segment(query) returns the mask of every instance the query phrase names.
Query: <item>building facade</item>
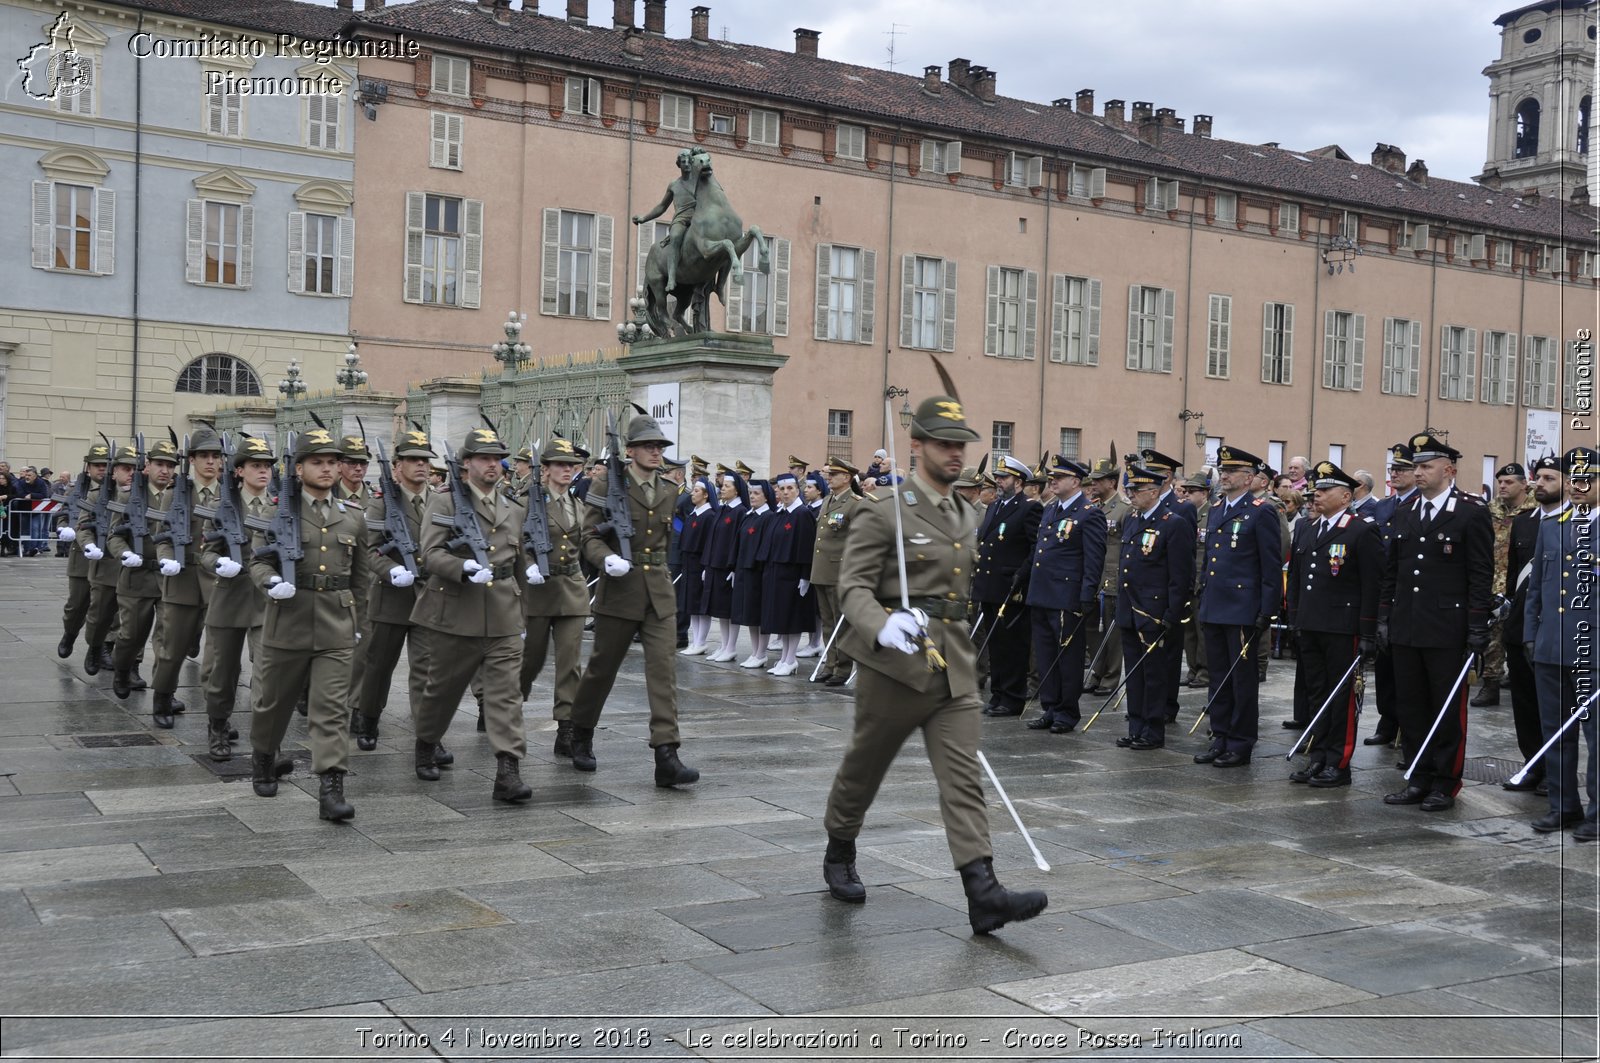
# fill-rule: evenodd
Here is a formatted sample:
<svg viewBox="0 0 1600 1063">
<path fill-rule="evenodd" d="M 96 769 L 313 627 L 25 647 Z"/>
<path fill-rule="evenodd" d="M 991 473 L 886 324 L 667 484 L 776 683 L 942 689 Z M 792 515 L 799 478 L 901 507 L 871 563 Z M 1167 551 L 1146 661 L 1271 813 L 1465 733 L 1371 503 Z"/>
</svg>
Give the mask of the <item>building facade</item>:
<svg viewBox="0 0 1600 1063">
<path fill-rule="evenodd" d="M 1534 190 L 1563 199 L 1587 185 L 1596 31 L 1596 17 L 1591 0 L 1544 0 L 1506 12 L 1495 21 L 1501 29 L 1501 55 L 1483 71 L 1490 80 L 1490 107 L 1487 158 L 1484 171 L 1476 179 L 1488 187 L 1509 191 Z"/>
</svg>

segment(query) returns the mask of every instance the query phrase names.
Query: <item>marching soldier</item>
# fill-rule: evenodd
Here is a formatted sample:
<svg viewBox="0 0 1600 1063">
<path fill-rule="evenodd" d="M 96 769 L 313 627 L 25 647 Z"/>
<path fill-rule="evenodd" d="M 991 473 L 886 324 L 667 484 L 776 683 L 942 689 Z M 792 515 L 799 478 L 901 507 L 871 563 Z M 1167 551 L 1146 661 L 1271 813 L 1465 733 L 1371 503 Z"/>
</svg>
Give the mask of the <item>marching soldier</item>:
<svg viewBox="0 0 1600 1063">
<path fill-rule="evenodd" d="M 96 562 L 87 557 L 81 549 L 68 545 L 68 596 L 63 611 L 63 636 L 57 647 L 58 657 L 64 659 L 70 657 L 78 635 L 83 628 L 89 613 L 92 594 L 91 574 Z M 94 444 L 84 456 L 84 468 L 88 477 L 90 496 L 84 499 L 85 503 L 92 503 L 106 476 L 111 456 L 107 444 Z M 62 543 L 71 544 L 79 538 L 72 524 L 86 514 L 69 512 L 57 536 Z M 91 642 L 90 652 L 98 652 Z"/>
<path fill-rule="evenodd" d="M 113 652 L 119 610 L 116 591 L 123 568 L 116 555 L 106 553 L 110 548 L 109 530 L 103 545 L 95 543 L 93 514 L 85 513 L 77 524 L 83 555 L 93 564 L 90 573 L 91 592 L 89 611 L 85 629 L 87 645 L 83 664 L 86 674 L 93 676 L 103 669 L 114 669 Z M 109 472 L 114 482 L 113 500 L 125 499 L 137 460 L 137 452 L 133 446 L 122 446 L 115 452 Z"/>
<path fill-rule="evenodd" d="M 339 480 L 334 489 L 334 496 L 359 512 L 365 512 L 374 500 L 374 492 L 365 479 L 370 465 L 371 455 L 363 437 L 354 435 L 346 435 L 341 438 L 338 469 Z M 365 613 L 366 588 L 356 588 L 362 605 L 360 636 L 352 653 L 351 676 L 348 694 L 348 708 L 352 725 L 363 681 L 367 653 L 371 638 L 371 633 Z"/>
<path fill-rule="evenodd" d="M 415 728 L 415 770 L 419 780 L 438 781 L 437 746 L 452 720 L 464 692 L 481 671 L 483 717 L 497 764 L 492 798 L 513 803 L 528 800 L 532 789 L 521 779 L 519 764 L 526 751 L 520 682 L 523 632 L 522 583 L 528 578 L 521 536 L 525 507 L 505 498 L 498 485 L 504 470 L 499 461 L 510 453 L 493 429 L 482 427 L 469 430 L 461 448 L 460 474 L 467 482 L 429 500 L 422 523 L 422 561 L 429 578 L 412 611 L 413 639 L 423 650 L 411 660 L 412 709 Z M 458 492 L 472 497 L 473 515 L 487 545 L 487 566 L 475 558 L 468 543 L 450 548 Z"/>
<path fill-rule="evenodd" d="M 1193 576 L 1195 530 L 1186 518 L 1160 501 L 1164 472 L 1131 463 L 1126 470 L 1132 511 L 1123 523 L 1120 551 L 1120 582 L 1116 619 L 1127 669 L 1128 734 L 1116 740 L 1118 747 L 1145 750 L 1163 748 L 1171 688 L 1177 676 L 1171 662 L 1182 650 L 1181 626 L 1188 613 Z"/>
<path fill-rule="evenodd" d="M 1079 721 L 1086 646 L 1090 634 L 1089 617 L 1098 618 L 1099 587 L 1106 547 L 1106 527 L 1100 513 L 1088 501 L 1080 487 L 1089 467 L 1059 455 L 1048 471 L 1049 503 L 1043 508 L 1028 587 L 1027 604 L 1033 613 L 1034 656 L 1041 675 L 1039 692 L 1042 714 L 1027 724 L 1030 729 L 1062 734 L 1073 732 Z"/>
<path fill-rule="evenodd" d="M 250 557 L 236 563 L 221 542 L 205 544 L 200 556 L 200 567 L 216 577 L 204 621 L 206 633 L 201 672 L 208 723 L 208 753 L 213 761 L 231 760 L 232 721 L 243 653 L 248 652 L 252 667 L 249 703 L 252 717 L 260 701 L 262 628 L 268 598 L 249 576 L 241 577 Z M 222 475 L 237 475 L 240 483 L 241 521 L 268 522 L 275 502 L 268 494 L 275 458 L 266 439 L 243 437 L 234 455 L 233 468 Z M 217 530 L 216 523 L 207 522 L 206 533 Z"/>
<path fill-rule="evenodd" d="M 550 575 L 546 579 L 533 564 L 528 570 L 528 586 L 523 605 L 526 622 L 526 636 L 520 674 L 522 699 L 527 699 L 548 655 L 552 639 L 555 647 L 554 697 L 552 717 L 558 725 L 553 750 L 555 757 L 572 757 L 572 707 L 582 670 L 581 647 L 584 624 L 589 614 L 589 592 L 579 564 L 582 529 L 581 505 L 567 490 L 588 454 L 561 437 L 553 438 L 542 450 L 543 482 L 534 482 L 530 489 L 544 491 L 552 551 L 549 557 Z"/>
<path fill-rule="evenodd" d="M 1508 573 L 1508 554 L 1512 525 L 1515 517 L 1536 508 L 1522 464 L 1512 462 L 1501 467 L 1495 474 L 1496 498 L 1488 503 L 1494 534 L 1494 573 L 1493 592 L 1497 598 L 1508 595 L 1510 589 L 1514 589 L 1513 574 Z M 1479 691 L 1469 703 L 1473 708 L 1500 705 L 1500 691 L 1506 676 L 1506 659 L 1503 639 L 1493 637 L 1483 659 Z"/>
<path fill-rule="evenodd" d="M 326 429 L 316 428 L 299 435 L 292 458 L 300 484 L 299 516 L 302 557 L 286 581 L 272 555 L 261 553 L 269 538 L 258 535 L 248 577 L 267 595 L 258 666 L 262 677 L 251 725 L 253 790 L 260 797 L 276 796 L 280 769 L 278 754 L 301 693 L 309 689 L 308 728 L 315 773 L 319 776 L 319 818 L 341 823 L 355 814 L 343 793 L 349 746 L 347 710 L 350 663 L 361 621 L 355 592 L 367 586 L 371 566 L 362 543 L 366 531 L 360 509 L 333 498 L 341 446 Z"/>
<path fill-rule="evenodd" d="M 182 663 L 199 641 L 206 609 L 215 581 L 215 569 L 202 569 L 199 556 L 204 545 L 204 518 L 192 511 L 194 507 L 212 508 L 220 498 L 218 479 L 222 469 L 222 443 L 216 431 L 205 426 L 190 437 L 187 454 L 190 474 L 190 541 L 180 560 L 170 540 L 160 542 L 157 549 L 158 567 L 161 574 L 160 624 L 155 643 L 155 665 L 151 680 L 153 716 L 158 727 L 171 728 L 173 713 L 183 711 L 184 705 L 174 697 Z"/>
<path fill-rule="evenodd" d="M 640 415 L 629 421 L 625 444 L 631 464 L 622 470 L 632 525 L 631 562 L 619 556 L 620 542 L 606 518 L 609 470 L 602 470 L 591 484 L 583 519 L 582 551 L 602 571 L 592 609 L 595 615 L 594 646 L 574 698 L 572 764 L 578 771 L 596 771 L 593 738 L 604 704 L 635 635 L 639 636 L 645 656 L 646 689 L 650 708 L 650 743 L 655 753 L 655 783 L 663 788 L 697 781 L 699 772 L 680 763 L 676 694 L 675 600 L 666 565 L 666 545 L 676 494 L 659 474 L 663 450 L 671 444 L 652 417 Z"/>
<path fill-rule="evenodd" d="M 126 699 L 131 691 L 146 686 L 142 678 L 135 682 L 135 668 L 156 622 L 157 607 L 162 593 L 159 577 L 159 559 L 153 535 L 145 535 L 141 553 L 134 552 L 132 539 L 127 533 L 112 533 L 109 554 L 120 559 L 122 568 L 117 585 L 118 615 L 118 635 L 113 657 L 113 692 L 120 699 Z M 145 474 L 146 506 L 151 510 L 162 511 L 176 470 L 177 452 L 169 441 L 160 440 L 147 451 Z M 154 721 L 158 727 L 169 729 L 174 724 L 171 717 L 176 708 L 170 701 L 153 706 Z"/>
<path fill-rule="evenodd" d="M 1359 482 L 1330 461 L 1322 461 L 1311 469 L 1314 515 L 1296 527 L 1288 577 L 1288 620 L 1299 636 L 1297 670 L 1304 675 L 1308 703 L 1319 708 L 1329 702 L 1307 736 L 1308 760 L 1304 767 L 1289 774 L 1289 781 L 1324 788 L 1348 786 L 1351 780 L 1349 765 L 1356 746 L 1359 675 L 1353 675 L 1330 703 L 1333 688 L 1359 657 L 1370 658 L 1374 654 L 1380 584 L 1384 556 L 1379 529 L 1370 517 L 1359 515 L 1352 505 L 1354 490 Z"/>
<path fill-rule="evenodd" d="M 1107 548 L 1105 552 L 1098 601 L 1098 630 L 1091 656 L 1097 661 L 1086 685 L 1088 694 L 1109 695 L 1115 687 L 1122 668 L 1121 641 L 1116 625 L 1122 523 L 1132 509 L 1119 491 L 1120 469 L 1114 460 L 1098 459 L 1090 469 L 1088 489 L 1098 513 L 1105 520 Z"/>
<path fill-rule="evenodd" d="M 854 664 L 841 647 L 843 630 L 839 625 L 842 616 L 838 585 L 843 558 L 853 517 L 860 502 L 850 486 L 858 472 L 850 463 L 838 458 L 830 458 L 824 468 L 828 478 L 829 494 L 823 501 L 818 516 L 818 525 L 811 571 L 811 585 L 815 594 L 824 638 L 832 638 L 832 642 L 825 645 L 826 654 L 816 681 L 835 687 L 845 685 Z"/>
<path fill-rule="evenodd" d="M 1387 805 L 1417 805 L 1429 812 L 1451 808 L 1460 789 L 1467 730 L 1467 693 L 1464 681 L 1450 694 L 1468 653 L 1481 654 L 1489 641 L 1493 533 L 1486 507 L 1477 496 L 1458 490 L 1453 483 L 1459 452 L 1425 432 L 1411 437 L 1418 491 L 1411 503 L 1395 514 L 1381 593 L 1378 641 L 1392 646 L 1401 731 L 1406 761 L 1414 766 L 1412 781 L 1403 789 L 1385 796 Z M 1436 727 L 1426 747 L 1422 747 L 1438 713 Z"/>
<path fill-rule="evenodd" d="M 1524 761 L 1531 759 L 1544 743 L 1533 660 L 1524 649 L 1524 632 L 1529 584 L 1541 526 L 1546 521 L 1559 516 L 1566 507 L 1564 474 L 1561 459 L 1551 452 L 1538 460 L 1528 469 L 1533 481 L 1532 494 L 1536 507 L 1515 515 L 1507 540 L 1505 585 L 1511 606 L 1502 624 L 1501 634 L 1517 742 Z M 1520 782 L 1503 781 L 1502 788 L 1513 791 L 1531 791 L 1545 785 L 1546 762 L 1541 758 Z"/>
<path fill-rule="evenodd" d="M 988 642 L 990 701 L 984 712 L 985 716 L 1003 717 L 1020 715 L 1026 702 L 1031 636 L 1031 622 L 1025 602 L 1033 552 L 1042 515 L 1042 505 L 1023 496 L 1021 485 L 1032 472 L 1026 464 L 1008 455 L 996 462 L 995 479 L 998 497 L 983 516 L 978 532 L 978 550 L 971 591 L 987 616 L 984 633 L 978 637 Z"/>
<path fill-rule="evenodd" d="M 1392 525 L 1397 511 L 1410 505 L 1416 492 L 1415 469 L 1410 443 L 1402 442 L 1392 445 L 1389 449 L 1391 467 L 1390 480 L 1394 493 L 1378 502 L 1378 509 L 1372 514 L 1378 525 L 1386 556 L 1391 550 Z M 1374 734 L 1362 740 L 1364 745 L 1392 745 L 1398 740 L 1399 726 L 1393 656 L 1389 646 L 1380 641 L 1374 661 L 1375 698 L 1379 717 Z"/>
<path fill-rule="evenodd" d="M 528 492 L 535 481 L 532 468 L 533 464 L 533 456 L 530 446 L 524 445 L 515 455 L 512 472 L 507 485 L 508 492 L 514 497 L 524 495 Z"/>
<path fill-rule="evenodd" d="M 937 395 L 919 404 L 910 429 L 916 471 L 891 488 L 902 501 L 905 541 L 897 534 L 893 498 L 873 499 L 857 508 L 840 576 L 842 604 L 847 619 L 846 650 L 860 665 L 854 732 L 828 797 L 825 825 L 829 837 L 822 872 L 831 896 L 847 903 L 864 903 L 867 893 L 855 869 L 856 840 L 870 804 L 900 748 L 913 731 L 921 730 L 941 795 L 941 811 L 954 864 L 960 871 L 974 933 L 987 934 L 1010 922 L 1033 918 L 1046 908 L 1047 896 L 1041 891 L 1006 891 L 994 876 L 985 804 L 975 752 L 982 736 L 974 648 L 966 629 L 964 593 L 979 513 L 951 490 L 960 472 L 967 443 L 977 439 L 955 399 Z M 906 596 L 927 620 L 903 610 L 896 549 L 908 551 Z M 936 670 L 935 649 L 945 666 Z"/>
<path fill-rule="evenodd" d="M 1210 725 L 1213 736 L 1208 751 L 1194 756 L 1194 762 L 1224 768 L 1249 765 L 1259 728 L 1259 675 L 1255 666 L 1235 667 L 1249 654 L 1250 641 L 1265 638 L 1280 610 L 1282 549 L 1279 523 L 1266 502 L 1248 496 L 1258 457 L 1226 444 L 1217 451 L 1225 498 L 1211 507 L 1207 516 L 1204 565 L 1197 579 L 1195 621 L 1201 627 L 1211 667 Z"/>
</svg>

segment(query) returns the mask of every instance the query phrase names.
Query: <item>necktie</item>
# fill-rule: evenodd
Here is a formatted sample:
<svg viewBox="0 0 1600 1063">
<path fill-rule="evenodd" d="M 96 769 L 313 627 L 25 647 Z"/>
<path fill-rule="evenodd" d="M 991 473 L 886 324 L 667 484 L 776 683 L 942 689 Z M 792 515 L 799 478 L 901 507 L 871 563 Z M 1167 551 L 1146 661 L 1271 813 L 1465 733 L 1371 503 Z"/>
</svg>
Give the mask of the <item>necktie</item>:
<svg viewBox="0 0 1600 1063">
<path fill-rule="evenodd" d="M 653 507 L 655 500 L 655 487 L 654 478 L 643 480 L 642 486 L 646 508 Z"/>
<path fill-rule="evenodd" d="M 200 492 L 200 504 L 204 507 L 210 508 L 212 501 L 212 490 L 208 487 L 203 487 Z"/>
<path fill-rule="evenodd" d="M 411 499 L 412 514 L 420 526 L 422 522 L 423 510 L 422 496 L 418 495 Z"/>
<path fill-rule="evenodd" d="M 1424 501 L 1424 525 L 1431 525 L 1434 519 L 1435 513 L 1435 509 L 1434 504 L 1430 501 Z"/>
<path fill-rule="evenodd" d="M 949 498 L 944 498 L 939 501 L 938 508 L 943 515 L 947 525 L 952 532 L 957 531 L 957 525 L 954 507 Z"/>
<path fill-rule="evenodd" d="M 313 511 L 318 521 L 320 526 L 326 527 L 328 525 L 330 513 L 329 503 L 325 500 L 316 500 L 313 504 Z"/>
</svg>

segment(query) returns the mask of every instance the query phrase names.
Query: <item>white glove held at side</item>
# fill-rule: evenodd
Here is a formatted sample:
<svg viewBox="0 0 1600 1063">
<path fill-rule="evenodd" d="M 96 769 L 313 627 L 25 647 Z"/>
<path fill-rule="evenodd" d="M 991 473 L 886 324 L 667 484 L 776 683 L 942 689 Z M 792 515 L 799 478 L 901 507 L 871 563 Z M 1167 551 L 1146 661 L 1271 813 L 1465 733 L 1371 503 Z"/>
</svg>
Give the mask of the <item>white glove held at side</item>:
<svg viewBox="0 0 1600 1063">
<path fill-rule="evenodd" d="M 403 566 L 395 565 L 388 570 L 387 578 L 391 585 L 397 588 L 403 588 L 413 586 L 415 579 L 414 575 Z"/>
<path fill-rule="evenodd" d="M 83 548 L 83 553 L 86 558 L 93 561 L 98 561 L 104 557 L 104 551 L 92 541 L 85 544 Z"/>
<path fill-rule="evenodd" d="M 121 557 L 121 563 L 123 567 L 133 569 L 142 567 L 144 563 L 142 556 L 131 551 L 124 551 Z"/>
<path fill-rule="evenodd" d="M 216 574 L 221 578 L 231 579 L 239 575 L 242 570 L 242 565 L 228 557 L 219 557 L 216 563 Z"/>
<path fill-rule="evenodd" d="M 921 631 L 915 617 L 911 613 L 903 611 L 895 611 L 888 616 L 885 624 L 878 634 L 877 641 L 884 648 L 895 649 L 908 654 L 916 653 L 920 648 Z"/>
<path fill-rule="evenodd" d="M 618 577 L 628 574 L 631 570 L 631 563 L 618 555 L 613 554 L 606 557 L 604 561 L 604 569 L 607 576 Z"/>
<path fill-rule="evenodd" d="M 62 542 L 73 542 L 76 538 L 76 530 L 69 526 L 62 526 L 58 532 L 58 539 Z"/>
<path fill-rule="evenodd" d="M 541 585 L 545 582 L 545 578 L 537 563 L 529 565 L 526 571 L 526 577 L 528 584 L 534 586 Z"/>
<path fill-rule="evenodd" d="M 267 591 L 268 596 L 276 600 L 286 600 L 295 596 L 296 588 L 293 584 L 283 581 L 280 576 L 272 576 Z"/>
<path fill-rule="evenodd" d="M 181 564 L 175 559 L 164 559 L 159 562 L 159 571 L 162 576 L 169 577 L 176 576 L 181 572 L 182 568 Z"/>
</svg>

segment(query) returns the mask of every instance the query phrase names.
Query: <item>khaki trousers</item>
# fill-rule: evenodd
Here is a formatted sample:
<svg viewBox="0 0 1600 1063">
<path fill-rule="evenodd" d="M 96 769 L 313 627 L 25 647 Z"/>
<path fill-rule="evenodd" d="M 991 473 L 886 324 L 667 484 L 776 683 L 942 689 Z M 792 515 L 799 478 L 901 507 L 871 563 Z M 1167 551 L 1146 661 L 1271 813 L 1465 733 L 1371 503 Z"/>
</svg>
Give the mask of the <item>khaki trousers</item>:
<svg viewBox="0 0 1600 1063">
<path fill-rule="evenodd" d="M 376 719 L 386 707 L 393 675 L 402 651 L 407 647 L 408 637 L 416 630 L 409 624 L 374 622 L 360 644 L 366 648 L 355 712 Z M 409 637 L 413 657 L 417 651 L 418 639 Z"/>
<path fill-rule="evenodd" d="M 258 625 L 250 628 L 208 627 L 202 659 L 201 683 L 208 718 L 215 720 L 227 720 L 234 711 L 243 655 L 247 652 L 252 665 L 249 706 L 253 714 L 260 701 L 261 653 L 262 628 Z"/>
<path fill-rule="evenodd" d="M 114 586 L 95 583 L 91 585 L 89 608 L 85 628 L 85 640 L 91 646 L 97 646 L 115 639 L 117 633 L 116 624 L 118 617 L 118 597 Z"/>
<path fill-rule="evenodd" d="M 360 635 L 353 652 L 347 711 L 347 716 L 352 716 L 357 710 L 364 685 L 364 679 L 369 656 L 371 651 L 372 626 L 364 617 L 358 629 Z"/>
<path fill-rule="evenodd" d="M 413 646 L 424 645 L 424 652 L 412 656 L 411 673 L 413 720 L 417 740 L 438 743 L 448 729 L 463 695 L 481 668 L 486 731 L 494 751 L 522 759 L 526 752 L 522 705 L 519 683 L 523 639 L 516 635 L 493 637 L 458 636 L 424 627 L 414 627 L 411 637 Z"/>
<path fill-rule="evenodd" d="M 939 789 L 941 814 L 955 868 L 992 855 L 979 765 L 975 754 L 981 738 L 981 699 L 975 694 L 952 699 L 946 679 L 941 679 L 926 693 L 917 693 L 868 667 L 858 670 L 854 733 L 829 793 L 824 823 L 829 836 L 851 841 L 859 835 L 864 817 L 896 755 L 911 733 L 920 728 Z"/>
<path fill-rule="evenodd" d="M 823 640 L 831 637 L 842 613 L 837 585 L 812 586 L 817 593 L 817 602 Z M 823 661 L 821 675 L 831 675 L 848 676 L 853 662 L 840 648 L 846 628 L 841 626 Z"/>
<path fill-rule="evenodd" d="M 87 577 L 69 576 L 68 581 L 68 595 L 63 611 L 63 629 L 65 633 L 75 637 L 82 628 L 88 615 L 92 591 L 90 581 Z"/>
<path fill-rule="evenodd" d="M 521 691 L 525 701 L 532 684 L 541 672 L 549 653 L 552 637 L 555 644 L 553 720 L 568 721 L 572 718 L 572 707 L 582 672 L 581 648 L 585 616 L 531 616 L 527 618 L 527 635 L 523 650 L 520 678 Z"/>
<path fill-rule="evenodd" d="M 170 694 L 176 691 L 181 667 L 190 649 L 195 645 L 202 629 L 204 610 L 201 606 L 184 605 L 162 601 L 158 609 L 162 620 L 155 642 L 155 664 L 151 682 L 152 691 Z"/>
<path fill-rule="evenodd" d="M 586 668 L 578 684 L 572 711 L 572 721 L 575 727 L 595 728 L 635 633 L 639 634 L 644 653 L 647 696 L 650 710 L 650 744 L 652 748 L 679 742 L 676 701 L 676 633 L 674 616 L 661 617 L 650 612 L 644 620 L 633 620 L 603 615 L 595 615 L 594 645 Z"/>
<path fill-rule="evenodd" d="M 313 770 L 319 774 L 332 770 L 347 770 L 349 741 L 346 713 L 351 653 L 349 646 L 326 650 L 293 650 L 262 646 L 256 665 L 262 675 L 259 701 L 252 707 L 251 746 L 256 753 L 270 753 L 280 749 L 300 696 L 309 683 L 308 732 L 313 754 Z"/>
<path fill-rule="evenodd" d="M 143 657 L 144 648 L 156 623 L 159 602 L 157 598 L 118 597 L 117 601 L 118 615 L 118 627 L 113 659 L 115 669 L 119 671 L 131 671 Z"/>
</svg>

